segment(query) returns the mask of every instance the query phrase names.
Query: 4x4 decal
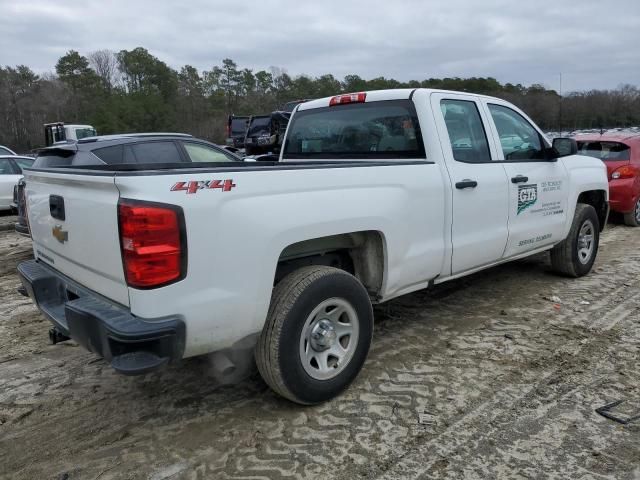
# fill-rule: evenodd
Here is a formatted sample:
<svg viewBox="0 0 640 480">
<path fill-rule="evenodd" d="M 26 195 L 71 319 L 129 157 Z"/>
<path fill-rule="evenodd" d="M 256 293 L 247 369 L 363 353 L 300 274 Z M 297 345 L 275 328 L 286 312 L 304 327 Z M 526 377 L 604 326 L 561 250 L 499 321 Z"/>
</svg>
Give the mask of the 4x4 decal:
<svg viewBox="0 0 640 480">
<path fill-rule="evenodd" d="M 187 194 L 195 194 L 198 190 L 207 189 L 220 189 L 224 192 L 228 192 L 236 186 L 231 178 L 224 180 L 193 181 L 176 182 L 171 188 L 170 191 L 186 191 Z"/>
</svg>

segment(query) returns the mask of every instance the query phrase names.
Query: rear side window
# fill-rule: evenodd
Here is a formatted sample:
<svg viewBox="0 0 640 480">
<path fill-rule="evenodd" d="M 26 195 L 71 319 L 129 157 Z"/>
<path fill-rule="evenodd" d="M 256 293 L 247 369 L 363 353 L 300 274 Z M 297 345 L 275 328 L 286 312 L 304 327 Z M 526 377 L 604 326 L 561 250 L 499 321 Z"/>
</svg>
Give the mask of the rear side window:
<svg viewBox="0 0 640 480">
<path fill-rule="evenodd" d="M 247 127 L 248 119 L 246 118 L 239 118 L 237 119 L 232 119 L 231 124 L 231 133 L 238 136 L 240 135 L 244 135 L 246 131 Z"/>
<path fill-rule="evenodd" d="M 185 141 L 184 146 L 191 161 L 194 162 L 227 162 L 234 160 L 222 152 L 204 145 Z"/>
<path fill-rule="evenodd" d="M 476 103 L 472 101 L 452 100 L 441 100 L 441 108 L 445 121 L 452 149 L 454 160 L 469 163 L 485 163 L 491 161 L 491 156 L 485 130 Z"/>
<path fill-rule="evenodd" d="M 618 142 L 596 141 L 578 141 L 579 154 L 593 157 L 605 161 L 611 161 L 630 160 L 630 148 L 628 145 Z"/>
<path fill-rule="evenodd" d="M 292 117 L 284 150 L 283 159 L 343 158 L 366 159 L 401 158 L 425 158 L 425 154 L 416 113 L 413 104 L 410 100 L 394 100 L 367 103 L 351 104 L 299 111 Z"/>
<path fill-rule="evenodd" d="M 109 164 L 119 164 L 123 163 L 123 155 L 124 149 L 122 145 L 118 145 L 114 146 L 108 147 L 93 150 L 93 154 L 100 158 L 104 163 Z"/>
<path fill-rule="evenodd" d="M 124 163 L 139 163 L 143 164 L 156 163 L 175 163 L 182 162 L 182 159 L 175 143 L 170 141 L 159 141 L 157 142 L 151 142 L 139 143 L 125 146 Z"/>
</svg>

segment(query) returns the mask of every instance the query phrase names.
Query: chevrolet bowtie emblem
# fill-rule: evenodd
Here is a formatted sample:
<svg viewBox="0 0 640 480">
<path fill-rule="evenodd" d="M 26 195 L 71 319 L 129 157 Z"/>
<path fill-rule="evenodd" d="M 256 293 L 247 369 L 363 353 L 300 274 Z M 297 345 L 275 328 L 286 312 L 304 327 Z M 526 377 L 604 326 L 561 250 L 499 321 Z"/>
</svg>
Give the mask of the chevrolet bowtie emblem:
<svg viewBox="0 0 640 480">
<path fill-rule="evenodd" d="M 62 226 L 60 225 L 56 225 L 56 226 L 52 228 L 52 233 L 53 237 L 57 239 L 60 243 L 65 243 L 63 242 L 68 241 L 68 232 L 62 230 Z"/>
</svg>

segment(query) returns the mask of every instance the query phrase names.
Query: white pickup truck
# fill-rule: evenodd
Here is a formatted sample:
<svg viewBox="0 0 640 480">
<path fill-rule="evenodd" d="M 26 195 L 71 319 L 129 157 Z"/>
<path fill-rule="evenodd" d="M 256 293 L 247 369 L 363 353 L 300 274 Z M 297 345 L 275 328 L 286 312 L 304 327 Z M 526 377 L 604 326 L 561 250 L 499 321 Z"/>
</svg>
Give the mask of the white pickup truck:
<svg viewBox="0 0 640 480">
<path fill-rule="evenodd" d="M 596 256 L 600 234 L 608 216 L 608 185 L 605 165 L 597 159 L 577 155 L 574 140 L 557 138 L 553 146 L 521 110 L 500 99 L 471 94 L 424 89 L 401 89 L 342 95 L 303 103 L 294 110 L 279 161 L 204 164 L 107 165 L 26 170 L 26 195 L 35 259 L 21 263 L 18 269 L 27 292 L 55 326 L 54 339 L 71 338 L 107 359 L 116 370 L 128 374 L 144 373 L 177 359 L 211 353 L 222 371 L 231 371 L 237 345 L 255 345 L 255 361 L 265 381 L 278 393 L 295 402 L 309 405 L 330 399 L 346 388 L 362 368 L 373 336 L 373 304 L 538 252 L 549 251 L 553 271 L 575 277 L 589 273 Z"/>
</svg>

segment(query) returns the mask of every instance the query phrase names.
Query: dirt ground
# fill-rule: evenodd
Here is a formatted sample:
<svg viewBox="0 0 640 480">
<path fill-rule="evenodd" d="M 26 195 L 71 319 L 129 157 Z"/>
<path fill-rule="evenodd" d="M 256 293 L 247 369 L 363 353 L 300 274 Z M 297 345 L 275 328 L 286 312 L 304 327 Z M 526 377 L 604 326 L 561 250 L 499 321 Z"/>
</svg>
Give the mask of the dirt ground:
<svg viewBox="0 0 640 480">
<path fill-rule="evenodd" d="M 19 261 L 30 257 L 30 242 L 9 231 L 0 231 L 0 477 L 28 479 L 202 479 L 359 478 L 534 479 L 640 479 L 640 419 L 625 425 L 600 416 L 595 409 L 617 400 L 624 401 L 611 411 L 622 418 L 640 414 L 640 230 L 611 224 L 604 235 L 594 273 L 576 281 L 551 275 L 545 255 L 510 264 L 401 298 L 376 308 L 376 327 L 372 349 L 363 371 L 348 391 L 333 401 L 317 407 L 299 407 L 275 396 L 255 373 L 234 386 L 220 386 L 213 378 L 207 358 L 194 359 L 143 377 L 124 377 L 113 372 L 106 363 L 71 342 L 52 346 L 47 343 L 48 324 L 28 299 L 16 293 L 19 281 L 14 269 Z"/>
</svg>

